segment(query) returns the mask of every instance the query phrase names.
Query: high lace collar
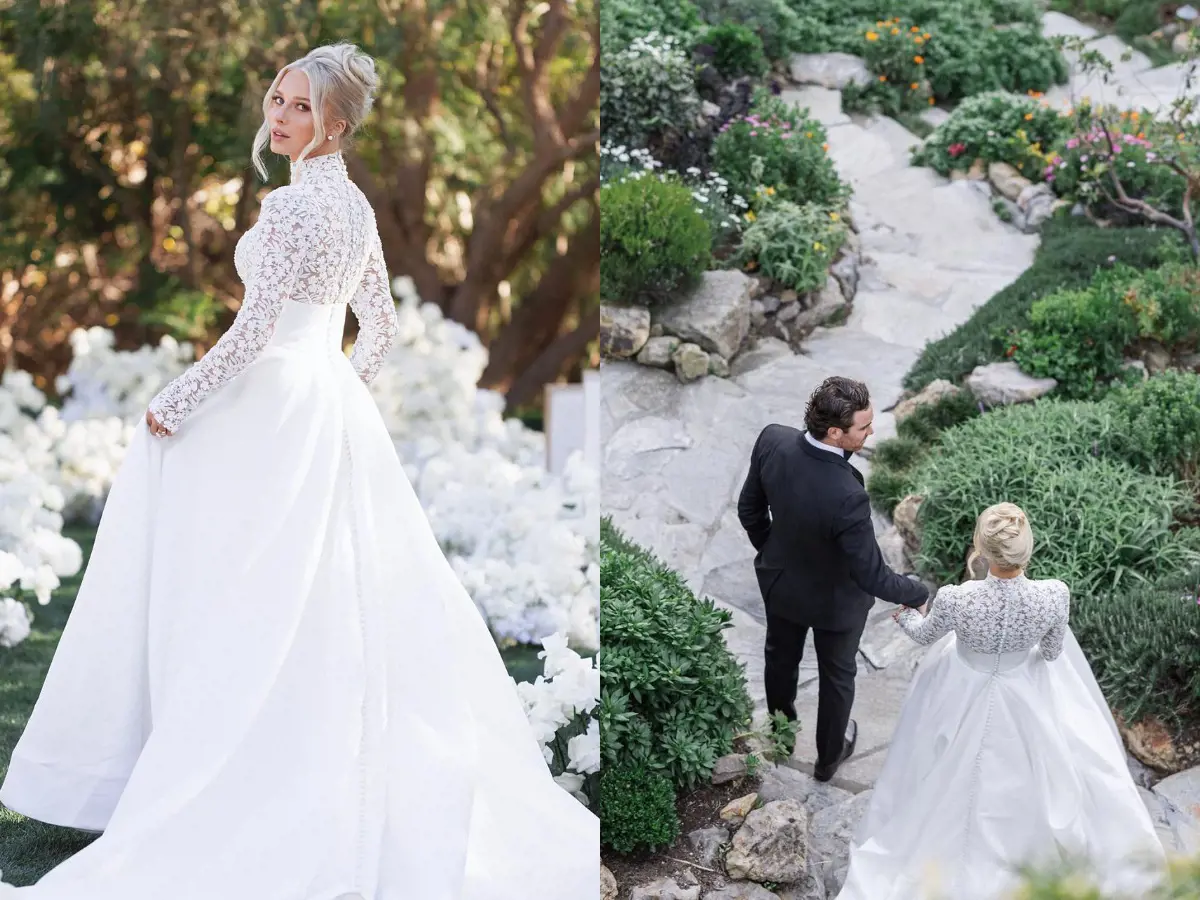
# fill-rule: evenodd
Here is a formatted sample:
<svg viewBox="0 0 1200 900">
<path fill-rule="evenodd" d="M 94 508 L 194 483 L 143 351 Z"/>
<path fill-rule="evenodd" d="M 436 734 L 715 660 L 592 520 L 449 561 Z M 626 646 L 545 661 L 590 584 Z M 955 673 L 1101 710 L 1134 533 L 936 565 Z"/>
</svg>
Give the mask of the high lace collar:
<svg viewBox="0 0 1200 900">
<path fill-rule="evenodd" d="M 1018 583 L 1026 580 L 1026 576 L 1024 572 L 1012 577 L 1005 578 L 998 576 L 993 573 L 989 570 L 985 580 L 995 583 L 1005 584 L 1010 583 Z"/>
<path fill-rule="evenodd" d="M 331 153 L 306 157 L 298 163 L 294 162 L 290 164 L 290 179 L 292 184 L 327 178 L 348 178 L 347 170 L 342 151 L 338 150 Z"/>
</svg>

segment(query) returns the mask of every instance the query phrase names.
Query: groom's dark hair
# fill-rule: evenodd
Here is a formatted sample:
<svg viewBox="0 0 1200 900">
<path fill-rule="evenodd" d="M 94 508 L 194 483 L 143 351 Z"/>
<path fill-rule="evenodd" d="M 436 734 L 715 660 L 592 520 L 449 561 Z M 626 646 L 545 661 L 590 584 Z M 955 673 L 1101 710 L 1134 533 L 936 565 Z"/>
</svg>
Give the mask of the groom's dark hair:
<svg viewBox="0 0 1200 900">
<path fill-rule="evenodd" d="M 826 379 L 811 395 L 805 413 L 805 427 L 814 438 L 821 439 L 825 438 L 830 428 L 837 427 L 847 432 L 852 426 L 854 414 L 870 406 L 869 390 L 865 384 L 845 377 L 833 376 Z"/>
</svg>

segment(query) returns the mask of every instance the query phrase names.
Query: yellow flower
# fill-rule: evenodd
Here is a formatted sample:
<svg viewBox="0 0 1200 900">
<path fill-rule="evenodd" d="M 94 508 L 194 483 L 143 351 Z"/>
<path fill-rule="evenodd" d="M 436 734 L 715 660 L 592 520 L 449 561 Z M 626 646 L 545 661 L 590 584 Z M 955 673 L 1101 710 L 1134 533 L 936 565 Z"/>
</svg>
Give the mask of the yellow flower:
<svg viewBox="0 0 1200 900">
<path fill-rule="evenodd" d="M 813 138 L 813 132 L 809 131 L 807 133 L 806 131 L 806 136 L 809 140 Z"/>
<path fill-rule="evenodd" d="M 824 245 L 819 241 L 813 243 L 813 249 L 819 252 L 825 249 Z"/>
<path fill-rule="evenodd" d="M 1024 117 L 1025 121 L 1030 121 L 1034 118 L 1034 114 L 1031 112 L 1027 113 L 1026 113 Z"/>
<path fill-rule="evenodd" d="M 874 41 L 878 40 L 879 35 L 873 31 L 868 31 L 865 36 L 867 41 Z"/>
<path fill-rule="evenodd" d="M 830 212 L 829 215 L 830 219 L 834 221 L 839 221 L 841 216 L 836 212 Z"/>
<path fill-rule="evenodd" d="M 890 33 L 894 36 L 899 35 L 899 32 L 900 33 L 898 28 L 892 28 Z"/>
<path fill-rule="evenodd" d="M 764 192 L 769 196 L 773 196 L 776 192 L 773 187 L 767 187 Z"/>
<path fill-rule="evenodd" d="M 923 56 L 918 55 L 913 57 L 914 62 L 919 65 L 924 63 L 924 59 Z"/>
<path fill-rule="evenodd" d="M 755 213 L 752 211 L 748 211 L 745 215 L 746 220 L 751 222 L 755 221 L 756 217 Z"/>
</svg>

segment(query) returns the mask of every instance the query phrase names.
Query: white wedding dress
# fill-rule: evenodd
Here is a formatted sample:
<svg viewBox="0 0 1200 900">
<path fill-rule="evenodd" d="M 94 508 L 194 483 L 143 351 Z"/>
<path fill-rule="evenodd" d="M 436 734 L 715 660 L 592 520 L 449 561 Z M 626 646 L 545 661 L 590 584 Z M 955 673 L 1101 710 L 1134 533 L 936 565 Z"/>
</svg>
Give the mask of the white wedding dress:
<svg viewBox="0 0 1200 900">
<path fill-rule="evenodd" d="M 397 320 L 372 209 L 348 176 L 340 152 L 293 165 L 291 183 L 268 194 L 258 221 L 237 244 L 236 265 L 247 291 L 236 321 L 206 356 L 157 395 L 150 408 L 174 436 L 156 439 L 142 421 L 111 489 L 82 584 L 33 714 L 13 754 L 0 803 L 35 820 L 104 833 L 30 887 L 0 886 L 4 900 L 595 900 L 599 874 L 599 819 L 554 782 L 489 629 L 437 544 L 367 387 L 395 338 Z M 348 304 L 362 326 L 350 359 L 340 349 Z"/>
<path fill-rule="evenodd" d="M 924 619 L 915 609 L 902 612 L 899 621 L 906 632 L 920 643 L 932 644 L 918 667 L 868 808 L 852 843 L 847 880 L 836 900 L 996 900 L 1013 896 L 1019 866 L 1082 859 L 1108 890 L 1132 890 L 1137 897 L 1160 874 L 1166 857 L 1131 775 L 1115 723 L 1088 664 L 1068 625 L 1069 591 L 1060 580 L 1001 579 L 989 573 L 986 579 L 941 588 Z"/>
</svg>

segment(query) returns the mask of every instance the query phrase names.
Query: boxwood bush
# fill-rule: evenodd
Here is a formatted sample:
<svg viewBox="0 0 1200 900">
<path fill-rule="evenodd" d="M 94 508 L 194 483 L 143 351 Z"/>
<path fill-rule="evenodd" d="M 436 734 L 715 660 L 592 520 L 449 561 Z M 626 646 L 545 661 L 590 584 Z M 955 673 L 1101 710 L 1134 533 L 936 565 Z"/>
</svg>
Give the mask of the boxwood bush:
<svg viewBox="0 0 1200 900">
<path fill-rule="evenodd" d="M 652 304 L 665 300 L 696 281 L 711 261 L 712 234 L 709 224 L 696 209 L 691 188 L 668 179 L 641 176 L 608 183 L 601 188 L 601 295 L 604 301 Z"/>
<path fill-rule="evenodd" d="M 625 540 L 607 518 L 601 530 L 601 644 L 604 649 L 600 710 L 602 763 L 605 769 L 621 765 L 641 766 L 668 779 L 675 786 L 689 788 L 710 777 L 716 759 L 732 750 L 734 736 L 749 725 L 753 706 L 747 691 L 744 666 L 727 648 L 721 635 L 732 619 L 728 611 L 717 608 L 711 600 L 698 600 L 678 573 L 671 570 L 649 552 Z"/>
<path fill-rule="evenodd" d="M 1140 469 L 1156 474 L 1174 474 L 1196 487 L 1200 487 L 1200 374 L 1168 371 L 1141 384 L 1119 388 L 1105 397 L 1115 425 L 1105 438 L 1104 448 L 1107 453 L 1127 461 Z"/>
<path fill-rule="evenodd" d="M 1047 222 L 1042 233 L 1042 241 L 1032 266 L 976 310 L 968 320 L 951 333 L 926 345 L 916 363 L 904 378 L 904 387 L 917 392 L 939 377 L 955 383 L 978 366 L 1005 359 L 1008 346 L 1002 336 L 1006 329 L 1026 327 L 1030 310 L 1035 301 L 1057 290 L 1083 287 L 1090 282 L 1098 269 L 1110 267 L 1118 261 L 1134 268 L 1149 269 L 1158 266 L 1180 242 L 1174 232 L 1151 228 L 1100 229 L 1081 218 L 1068 217 Z"/>
<path fill-rule="evenodd" d="M 680 825 L 676 809 L 676 792 L 669 779 L 642 766 L 619 765 L 602 769 L 600 780 L 599 814 L 601 821 L 601 842 L 619 852 L 628 853 L 643 849 L 651 850 L 673 844 L 679 834 Z"/>
</svg>

